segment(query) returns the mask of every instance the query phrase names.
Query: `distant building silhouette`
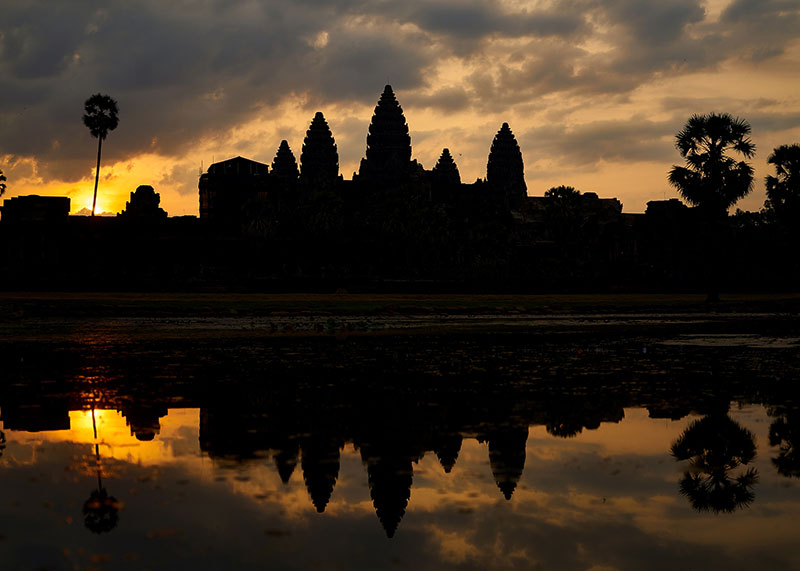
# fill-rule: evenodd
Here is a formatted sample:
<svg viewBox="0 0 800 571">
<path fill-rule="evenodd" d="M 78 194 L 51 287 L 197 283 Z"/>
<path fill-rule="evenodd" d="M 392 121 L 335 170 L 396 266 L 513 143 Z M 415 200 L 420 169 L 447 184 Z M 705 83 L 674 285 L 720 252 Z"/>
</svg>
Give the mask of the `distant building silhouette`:
<svg viewBox="0 0 800 571">
<path fill-rule="evenodd" d="M 29 195 L 15 197 L 5 200 L 0 210 L 2 214 L 2 221 L 7 223 L 44 221 L 48 222 L 59 221 L 65 221 L 69 213 L 70 207 L 70 198 L 66 197 Z"/>
<path fill-rule="evenodd" d="M 645 213 L 650 216 L 667 217 L 672 217 L 676 218 L 685 215 L 690 210 L 687 206 L 677 198 L 673 198 L 666 200 L 659 200 L 647 202 Z"/>
<path fill-rule="evenodd" d="M 167 212 L 160 208 L 160 194 L 155 192 L 153 187 L 148 185 L 140 185 L 130 196 L 130 201 L 126 202 L 125 210 L 117 215 L 124 218 L 136 220 L 158 220 L 167 218 Z"/>
<path fill-rule="evenodd" d="M 199 180 L 199 210 L 200 218 L 219 223 L 235 224 L 241 222 L 243 205 L 252 198 L 266 192 L 269 169 L 268 165 L 240 157 L 236 157 L 224 161 L 212 164 Z"/>
</svg>

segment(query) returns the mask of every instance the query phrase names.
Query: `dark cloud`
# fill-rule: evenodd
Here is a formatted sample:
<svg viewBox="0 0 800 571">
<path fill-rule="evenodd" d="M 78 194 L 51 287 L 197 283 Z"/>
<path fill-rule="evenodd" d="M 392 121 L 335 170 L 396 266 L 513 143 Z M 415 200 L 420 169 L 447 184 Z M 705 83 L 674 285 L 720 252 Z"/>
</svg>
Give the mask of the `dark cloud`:
<svg viewBox="0 0 800 571">
<path fill-rule="evenodd" d="M 800 27 L 800 6 L 778 0 L 763 3 L 744 0 L 737 0 L 724 13 L 719 23 L 705 22 L 705 12 L 701 0 L 672 0 L 648 3 L 631 0 L 589 1 L 564 4 L 570 9 L 582 11 L 594 28 L 585 36 L 605 46 L 599 50 L 569 38 L 534 37 L 512 57 L 491 60 L 478 67 L 471 77 L 478 105 L 496 108 L 501 105 L 511 105 L 553 93 L 583 96 L 624 96 L 647 82 L 693 72 L 712 70 L 727 60 L 763 61 L 781 55 L 787 44 L 797 38 Z"/>
<path fill-rule="evenodd" d="M 509 12 L 497 1 L 466 0 L 447 0 L 438 2 L 422 1 L 395 4 L 403 11 L 403 20 L 416 25 L 425 30 L 477 42 L 488 36 L 518 37 L 527 36 L 548 36 L 567 37 L 585 30 L 585 21 L 581 14 L 568 11 L 559 12 L 554 9 L 544 10 L 524 10 L 516 12 Z"/>
<path fill-rule="evenodd" d="M 375 100 L 387 78 L 409 90 L 422 84 L 422 71 L 429 62 L 423 38 L 408 37 L 412 32 L 386 34 L 382 29 L 354 27 L 333 16 L 333 7 L 286 6 L 279 9 L 257 3 L 185 2 L 166 6 L 158 2 L 129 3 L 117 0 L 98 11 L 89 3 L 69 3 L 69 9 L 50 11 L 44 2 L 17 3 L 4 16 L 0 72 L 7 80 L 7 88 L 0 90 L 0 153 L 38 157 L 43 175 L 76 181 L 90 170 L 84 158 L 94 144 L 80 122 L 84 98 L 97 91 L 110 94 L 120 102 L 120 128 L 110 135 L 104 153 L 107 160 L 121 159 L 146 150 L 175 156 L 197 141 L 268 111 L 290 97 L 310 91 L 329 101 Z M 313 41 L 324 31 L 328 34 L 324 45 Z"/>
<path fill-rule="evenodd" d="M 119 101 L 121 122 L 104 147 L 106 161 L 121 160 L 146 151 L 179 158 L 199 141 L 222 137 L 232 126 L 277 113 L 281 104 L 294 98 L 325 105 L 375 102 L 385 82 L 395 86 L 405 104 L 450 112 L 475 107 L 476 113 L 505 111 L 555 93 L 579 99 L 587 106 L 597 97 L 623 99 L 647 82 L 712 68 L 730 59 L 763 61 L 779 56 L 800 28 L 800 6 L 792 0 L 733 0 L 717 22 L 706 22 L 702 0 L 670 0 L 643 3 L 637 0 L 568 0 L 533 9 L 512 8 L 498 0 L 324 0 L 266 3 L 247 0 L 107 1 L 101 5 L 91 0 L 64 2 L 20 0 L 4 4 L 0 32 L 0 155 L 37 158 L 41 177 L 73 181 L 90 173 L 95 142 L 80 122 L 83 101 L 94 92 L 108 93 Z M 461 62 L 469 72 L 460 85 L 436 86 L 436 68 L 449 58 Z M 623 156 L 609 147 L 603 156 Z M 339 146 L 342 154 L 356 153 Z"/>
<path fill-rule="evenodd" d="M 470 95 L 463 87 L 457 86 L 450 87 L 439 89 L 429 94 L 410 93 L 404 97 L 404 103 L 407 107 L 420 108 L 429 108 L 449 112 L 455 112 L 469 107 L 471 103 L 471 99 Z"/>
<path fill-rule="evenodd" d="M 667 162 L 675 155 L 673 140 L 674 134 L 681 127 L 674 120 L 657 122 L 638 116 L 625 121 L 613 120 L 600 120 L 572 127 L 566 127 L 559 125 L 551 125 L 526 133 L 519 137 L 521 147 L 532 156 L 546 155 L 562 161 L 571 168 L 600 163 L 601 161 L 612 162 L 660 161 Z"/>
<path fill-rule="evenodd" d="M 197 166 L 187 162 L 184 162 L 173 167 L 168 174 L 164 175 L 158 183 L 156 191 L 163 187 L 167 188 L 183 196 L 195 194 L 197 191 L 197 178 L 200 173 Z"/>
<path fill-rule="evenodd" d="M 607 0 L 602 3 L 605 23 L 611 26 L 614 31 L 619 30 L 633 38 L 638 42 L 647 46 L 668 44 L 684 39 L 687 26 L 702 21 L 706 13 L 698 0 L 663 0 L 659 2 L 642 2 L 638 0 Z"/>
<path fill-rule="evenodd" d="M 721 19 L 725 22 L 738 22 L 751 23 L 754 21 L 771 21 L 774 26 L 783 27 L 780 23 L 776 21 L 775 17 L 790 18 L 797 18 L 800 14 L 800 6 L 793 0 L 733 0 L 725 9 L 722 14 Z"/>
<path fill-rule="evenodd" d="M 800 4 L 792 0 L 734 0 L 723 12 L 720 19 L 720 26 L 724 27 L 731 41 L 731 46 L 735 47 L 735 41 L 740 42 L 739 50 L 742 58 L 755 62 L 759 62 L 779 56 L 784 52 L 788 40 L 797 38 L 800 27 Z"/>
<path fill-rule="evenodd" d="M 785 131 L 800 128 L 800 112 L 795 112 L 787 113 L 773 112 L 758 111 L 749 113 L 745 117 L 751 125 L 753 132 L 753 136 L 758 137 L 759 132 L 772 131 Z"/>
<path fill-rule="evenodd" d="M 403 32 L 390 37 L 376 30 L 364 30 L 343 28 L 329 33 L 328 43 L 306 70 L 308 74 L 307 87 L 324 94 L 329 101 L 347 101 L 376 102 L 385 83 L 391 83 L 397 90 L 410 90 L 424 85 L 424 71 L 432 63 L 433 55 L 428 39 L 418 33 Z"/>
</svg>

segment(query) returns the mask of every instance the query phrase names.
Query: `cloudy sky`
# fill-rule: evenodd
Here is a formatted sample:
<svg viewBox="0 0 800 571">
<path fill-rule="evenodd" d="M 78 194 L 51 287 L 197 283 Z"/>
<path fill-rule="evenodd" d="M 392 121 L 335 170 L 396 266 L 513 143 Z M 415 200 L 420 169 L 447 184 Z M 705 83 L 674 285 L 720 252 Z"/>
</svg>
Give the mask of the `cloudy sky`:
<svg viewBox="0 0 800 571">
<path fill-rule="evenodd" d="M 105 142 L 97 210 L 119 211 L 137 184 L 153 184 L 170 215 L 197 214 L 197 179 L 201 166 L 238 155 L 270 163 L 281 139 L 286 139 L 299 158 L 303 136 L 316 110 L 324 112 L 339 147 L 341 172 L 349 179 L 364 153 L 367 126 L 384 84 L 392 83 L 410 125 L 414 158 L 431 169 L 444 146 L 450 148 L 466 182 L 484 176 L 491 139 L 504 121 L 508 121 L 522 148 L 529 195 L 541 195 L 553 185 L 566 184 L 622 200 L 626 212 L 642 212 L 647 201 L 677 196 L 666 184 L 666 172 L 681 159 L 674 147 L 674 135 L 692 113 L 727 112 L 749 120 L 757 147 L 755 191 L 736 206 L 754 211 L 762 206 L 768 155 L 776 145 L 800 142 L 800 4 L 795 0 L 176 0 L 167 3 L 155 0 L 4 0 L 0 25 L 0 167 L 8 177 L 7 197 L 23 194 L 69 195 L 75 212 L 91 203 L 97 144 L 81 121 L 83 101 L 94 92 L 109 94 L 120 103 L 120 125 Z"/>
</svg>

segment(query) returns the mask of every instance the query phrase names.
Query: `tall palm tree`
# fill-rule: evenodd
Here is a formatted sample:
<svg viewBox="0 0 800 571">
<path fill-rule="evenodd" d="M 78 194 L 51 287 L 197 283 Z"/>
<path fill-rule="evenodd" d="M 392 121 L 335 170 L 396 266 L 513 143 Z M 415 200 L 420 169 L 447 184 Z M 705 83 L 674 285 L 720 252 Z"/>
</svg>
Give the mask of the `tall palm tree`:
<svg viewBox="0 0 800 571">
<path fill-rule="evenodd" d="M 726 113 L 718 114 L 712 113 L 707 115 L 693 115 L 676 137 L 676 146 L 686 162 L 686 167 L 674 166 L 669 173 L 669 181 L 688 202 L 703 209 L 710 216 L 724 216 L 730 207 L 752 190 L 753 168 L 745 161 L 737 161 L 727 153 L 735 152 L 747 160 L 755 155 L 755 147 L 750 138 L 751 127 L 747 121 Z"/>
<path fill-rule="evenodd" d="M 719 251 L 720 235 L 724 230 L 722 222 L 726 219 L 728 209 L 752 190 L 753 176 L 753 167 L 742 159 L 738 161 L 729 155 L 733 152 L 748 160 L 755 155 L 755 146 L 749 136 L 751 128 L 747 121 L 726 113 L 718 114 L 712 113 L 707 115 L 693 115 L 676 137 L 676 145 L 687 166 L 673 166 L 669 173 L 668 180 L 689 203 L 697 207 L 705 219 L 704 229 L 707 235 L 702 237 L 705 247 L 706 260 L 705 267 L 708 292 L 707 302 L 719 301 L 718 283 L 719 267 L 722 252 Z"/>
<path fill-rule="evenodd" d="M 117 102 L 109 96 L 97 93 L 85 101 L 85 113 L 83 117 L 83 121 L 86 127 L 88 127 L 92 135 L 98 139 L 98 147 L 96 173 L 92 211 L 92 216 L 95 215 L 96 200 L 99 176 L 102 143 L 108 133 L 116 128 L 119 122 Z"/>
<path fill-rule="evenodd" d="M 800 144 L 778 146 L 769 157 L 768 162 L 775 166 L 777 176 L 766 176 L 766 188 L 768 199 L 766 206 L 774 211 L 778 219 L 782 222 L 792 223 L 800 213 Z"/>
</svg>

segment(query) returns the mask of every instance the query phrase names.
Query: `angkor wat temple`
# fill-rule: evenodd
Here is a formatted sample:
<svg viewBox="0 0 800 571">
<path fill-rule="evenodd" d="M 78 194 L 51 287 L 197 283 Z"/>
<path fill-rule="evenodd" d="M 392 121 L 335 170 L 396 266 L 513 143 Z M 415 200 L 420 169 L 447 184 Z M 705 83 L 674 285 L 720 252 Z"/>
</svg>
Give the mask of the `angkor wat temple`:
<svg viewBox="0 0 800 571">
<path fill-rule="evenodd" d="M 480 180 L 473 184 L 462 184 L 460 175 L 449 149 L 444 148 L 438 161 L 432 170 L 425 170 L 412 156 L 411 138 L 403 112 L 391 87 L 387 84 L 376 107 L 368 130 L 366 154 L 352 180 L 346 182 L 339 173 L 338 153 L 334 138 L 322 113 L 317 111 L 308 130 L 303 145 L 299 166 L 286 140 L 281 142 L 271 166 L 239 157 L 213 164 L 200 179 L 200 218 L 218 222 L 239 224 L 255 220 L 261 212 L 251 212 L 261 206 L 270 207 L 278 219 L 289 216 L 291 209 L 306 206 L 327 193 L 333 193 L 343 200 L 354 194 L 362 198 L 370 194 L 377 194 L 373 202 L 401 187 L 409 199 L 420 197 L 430 203 L 449 207 L 461 202 L 480 199 L 506 210 L 521 210 L 527 198 L 522 154 L 514 136 L 506 122 L 495 136 L 490 150 L 485 183 Z"/>
<path fill-rule="evenodd" d="M 152 187 L 140 186 L 117 219 L 68 217 L 69 199 L 58 197 L 17 197 L 5 202 L 0 232 L 3 283 L 27 288 L 49 279 L 71 288 L 90 281 L 94 287 L 187 288 L 217 286 L 255 289 L 378 290 L 382 289 L 443 290 L 582 290 L 703 289 L 706 262 L 696 246 L 705 227 L 702 217 L 676 199 L 649 202 L 646 214 L 623 214 L 620 201 L 564 186 L 551 189 L 543 196 L 528 196 L 521 150 L 507 122 L 502 124 L 490 145 L 485 178 L 464 184 L 449 148 L 444 148 L 436 165 L 428 171 L 413 158 L 409 127 L 392 88 L 387 84 L 375 108 L 366 139 L 366 154 L 350 181 L 341 176 L 336 141 L 322 113 L 316 113 L 306 133 L 298 162 L 286 140 L 281 141 L 271 166 L 238 156 L 212 165 L 199 178 L 199 217 L 167 218 Z M 800 278 L 800 264 L 785 265 L 772 248 L 756 249 L 781 239 L 786 229 L 763 229 L 743 217 L 728 228 L 731 260 L 720 260 L 721 278 L 746 289 L 783 288 Z M 97 253 L 77 269 L 67 261 L 79 250 Z M 741 266 L 742 255 L 748 258 L 748 267 Z"/>
</svg>

